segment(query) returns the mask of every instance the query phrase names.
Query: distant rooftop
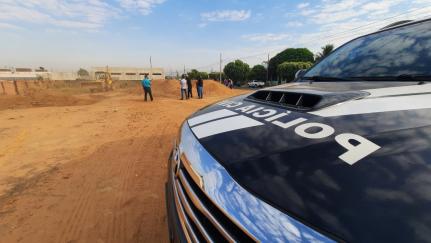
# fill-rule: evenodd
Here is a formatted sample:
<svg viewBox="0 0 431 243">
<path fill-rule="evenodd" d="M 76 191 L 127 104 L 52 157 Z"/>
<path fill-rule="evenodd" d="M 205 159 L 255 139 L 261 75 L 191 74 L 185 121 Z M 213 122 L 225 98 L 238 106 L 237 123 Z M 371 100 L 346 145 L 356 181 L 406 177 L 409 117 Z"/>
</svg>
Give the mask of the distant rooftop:
<svg viewBox="0 0 431 243">
<path fill-rule="evenodd" d="M 32 72 L 32 69 L 30 68 L 15 68 L 15 71 L 18 72 Z"/>
</svg>

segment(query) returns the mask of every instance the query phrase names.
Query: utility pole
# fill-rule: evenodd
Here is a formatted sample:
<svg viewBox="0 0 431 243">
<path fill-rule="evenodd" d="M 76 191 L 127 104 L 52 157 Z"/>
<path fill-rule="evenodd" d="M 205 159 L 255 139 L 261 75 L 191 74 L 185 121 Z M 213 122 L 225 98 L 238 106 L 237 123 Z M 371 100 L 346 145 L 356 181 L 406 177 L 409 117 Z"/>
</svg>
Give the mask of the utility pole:
<svg viewBox="0 0 431 243">
<path fill-rule="evenodd" d="M 270 55 L 268 52 L 267 66 L 267 80 L 266 80 L 268 83 L 269 79 L 269 59 Z"/>
<path fill-rule="evenodd" d="M 184 64 L 184 70 L 183 74 L 186 74 L 186 69 Z"/>
<path fill-rule="evenodd" d="M 153 76 L 152 61 L 152 57 L 150 55 L 150 77 L 152 80 Z"/>
<path fill-rule="evenodd" d="M 220 53 L 220 67 L 219 80 L 221 84 L 222 82 L 222 53 Z"/>
</svg>

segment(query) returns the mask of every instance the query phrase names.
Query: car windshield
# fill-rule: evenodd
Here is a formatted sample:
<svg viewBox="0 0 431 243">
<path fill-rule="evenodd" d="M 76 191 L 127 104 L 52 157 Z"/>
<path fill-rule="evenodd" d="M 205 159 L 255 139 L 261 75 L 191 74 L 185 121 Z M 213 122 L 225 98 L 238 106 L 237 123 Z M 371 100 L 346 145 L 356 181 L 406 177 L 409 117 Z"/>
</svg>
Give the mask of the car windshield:
<svg viewBox="0 0 431 243">
<path fill-rule="evenodd" d="M 368 35 L 354 40 L 344 45 L 336 50 L 326 58 L 316 65 L 305 74 L 302 79 L 320 81 L 329 81 L 329 77 L 334 81 L 369 80 L 379 81 L 400 80 L 430 80 L 431 74 L 431 21 L 425 21 Z"/>
</svg>

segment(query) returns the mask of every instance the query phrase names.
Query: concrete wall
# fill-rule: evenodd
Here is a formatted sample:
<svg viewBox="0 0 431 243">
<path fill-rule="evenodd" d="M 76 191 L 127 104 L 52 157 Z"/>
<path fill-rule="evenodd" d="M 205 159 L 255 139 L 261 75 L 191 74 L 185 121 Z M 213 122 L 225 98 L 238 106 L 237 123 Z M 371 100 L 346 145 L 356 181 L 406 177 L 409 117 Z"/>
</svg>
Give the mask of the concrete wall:
<svg viewBox="0 0 431 243">
<path fill-rule="evenodd" d="M 9 71 L 11 72 L 0 72 L 0 80 L 36 80 L 40 79 L 47 80 L 75 80 L 79 78 L 76 72 L 33 72 L 35 71 L 29 72 L 15 72 Z"/>
<path fill-rule="evenodd" d="M 77 73 L 78 72 L 51 72 L 47 74 L 48 78 L 46 79 L 53 80 L 73 80 L 77 80 L 79 77 Z"/>
<path fill-rule="evenodd" d="M 17 84 L 13 81 L 0 81 L 0 94 L 3 95 L 15 95 L 17 94 L 15 86 Z"/>
<path fill-rule="evenodd" d="M 113 80 L 126 81 L 130 80 L 133 81 L 142 80 L 145 76 L 147 73 L 152 80 L 165 79 L 165 73 L 163 68 L 159 68 L 155 67 L 151 69 L 149 68 L 121 67 L 108 67 L 108 69 L 105 67 L 93 67 L 90 72 L 90 78 L 94 80 L 98 79 L 97 72 L 106 72 L 107 69 L 110 74 Z M 18 72 L 13 69 L 0 69 L 0 80 L 41 80 L 39 79 L 48 80 L 65 80 L 63 81 L 72 80 L 76 80 L 80 78 L 76 72 L 53 72 L 37 71 L 30 69 L 26 69 L 26 72 Z"/>
<path fill-rule="evenodd" d="M 0 72 L 0 80 L 8 80 L 25 79 L 37 79 L 37 76 L 35 72 L 14 72 L 8 71 L 10 72 Z"/>
<path fill-rule="evenodd" d="M 54 81 L 50 80 L 17 80 L 13 81 L 7 80 L 0 80 L 0 95 L 23 95 L 27 94 L 29 90 L 34 89 L 52 89 L 71 88 L 85 90 L 92 92 L 92 88 L 97 87 L 96 82 L 89 81 L 69 80 L 58 80 Z M 119 80 L 115 81 L 114 79 L 113 84 L 113 89 L 120 89 L 136 87 L 138 85 L 140 85 L 140 81 L 129 80 L 127 81 Z"/>
</svg>

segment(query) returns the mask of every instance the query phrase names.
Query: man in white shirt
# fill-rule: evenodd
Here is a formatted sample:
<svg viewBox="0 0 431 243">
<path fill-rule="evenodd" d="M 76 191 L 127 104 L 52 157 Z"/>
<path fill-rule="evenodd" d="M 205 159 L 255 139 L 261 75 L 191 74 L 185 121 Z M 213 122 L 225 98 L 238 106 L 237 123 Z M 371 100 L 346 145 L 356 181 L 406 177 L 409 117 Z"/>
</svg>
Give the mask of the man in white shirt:
<svg viewBox="0 0 431 243">
<path fill-rule="evenodd" d="M 181 100 L 184 100 L 184 98 L 188 99 L 187 95 L 187 91 L 188 87 L 187 82 L 185 75 L 182 75 L 182 79 L 180 80 L 181 92 Z"/>
</svg>

